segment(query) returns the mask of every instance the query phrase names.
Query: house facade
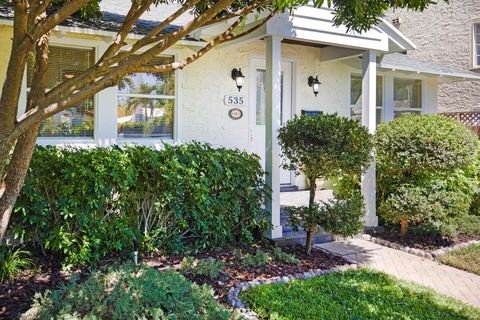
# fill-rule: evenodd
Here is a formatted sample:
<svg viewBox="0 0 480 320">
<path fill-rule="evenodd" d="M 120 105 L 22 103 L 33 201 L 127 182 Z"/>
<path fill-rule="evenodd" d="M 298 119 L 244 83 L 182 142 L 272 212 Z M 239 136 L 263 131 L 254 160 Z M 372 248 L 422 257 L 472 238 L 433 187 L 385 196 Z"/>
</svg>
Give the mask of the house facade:
<svg viewBox="0 0 480 320">
<path fill-rule="evenodd" d="M 450 2 L 438 1 L 438 5 L 433 5 L 423 12 L 415 12 L 403 10 L 396 10 L 389 13 L 386 18 L 391 22 L 395 21 L 395 26 L 417 45 L 417 50 L 408 52 L 408 55 L 422 61 L 434 61 L 440 64 L 474 72 L 480 73 L 480 4 L 478 0 L 450 0 Z M 438 100 L 439 112 L 464 112 L 473 111 L 480 112 L 480 82 L 464 81 L 466 82 L 448 83 L 439 86 Z"/>
<path fill-rule="evenodd" d="M 37 144 L 62 146 L 71 145 L 86 147 L 120 145 L 137 143 L 159 148 L 165 143 L 178 143 L 195 140 L 208 142 L 214 145 L 240 149 L 259 154 L 267 174 L 266 179 L 272 190 L 272 198 L 267 203 L 267 210 L 271 213 L 272 239 L 283 236 L 280 221 L 280 186 L 293 185 L 302 188 L 306 185 L 304 179 L 280 168 L 280 151 L 277 140 L 277 130 L 292 117 L 304 113 L 333 113 L 358 119 L 373 133 L 378 123 L 391 120 L 406 113 L 436 113 L 438 109 L 438 83 L 480 79 L 477 74 L 436 64 L 419 62 L 401 53 L 415 49 L 415 44 L 387 21 L 383 21 L 367 32 L 361 34 L 350 32 L 343 26 L 333 27 L 332 10 L 326 7 L 316 8 L 307 5 L 296 9 L 290 13 L 278 14 L 263 26 L 247 36 L 219 46 L 183 70 L 168 74 L 132 74 L 115 87 L 105 89 L 94 97 L 49 119 L 42 124 Z M 104 15 L 101 21 L 84 22 L 71 19 L 54 31 L 51 38 L 48 80 L 50 87 L 87 69 L 102 55 L 115 35 L 115 26 L 121 23 L 125 9 L 122 5 L 128 1 L 104 1 Z M 232 21 L 225 21 L 196 31 L 157 58 L 161 63 L 181 60 L 202 48 L 212 37 L 228 27 Z M 4 7 L 0 11 L 0 80 L 3 80 L 10 47 L 12 28 L 11 11 Z M 365 224 L 372 227 L 377 224 L 375 205 L 375 170 L 373 165 L 364 176 L 362 190 L 366 200 Z M 149 19 L 139 21 L 130 34 L 128 42 L 133 43 L 163 18 L 153 16 Z M 19 116 L 24 112 L 26 97 L 29 90 L 31 63 L 25 72 Z M 257 23 L 262 17 L 252 16 L 247 23 Z M 175 22 L 180 24 L 189 20 L 188 15 Z M 169 10 L 158 10 L 160 16 Z M 147 14 L 155 15 L 155 9 Z"/>
</svg>

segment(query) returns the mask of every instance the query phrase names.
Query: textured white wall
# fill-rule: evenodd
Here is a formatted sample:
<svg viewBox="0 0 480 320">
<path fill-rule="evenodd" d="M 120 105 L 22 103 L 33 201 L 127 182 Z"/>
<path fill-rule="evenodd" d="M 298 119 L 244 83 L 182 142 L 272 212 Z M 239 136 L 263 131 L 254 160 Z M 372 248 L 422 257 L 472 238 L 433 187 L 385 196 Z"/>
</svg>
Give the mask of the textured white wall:
<svg viewBox="0 0 480 320">
<path fill-rule="evenodd" d="M 198 140 L 207 141 L 213 144 L 244 149 L 248 149 L 249 129 L 249 117 L 254 115 L 249 115 L 249 89 L 248 82 L 254 80 L 254 75 L 250 75 L 249 67 L 253 57 L 265 57 L 265 42 L 260 40 L 249 44 L 212 50 L 200 61 L 189 66 L 182 71 L 183 81 L 181 88 L 182 102 L 179 106 L 183 124 L 180 139 L 185 140 Z M 294 95 L 293 110 L 300 114 L 302 109 L 311 110 L 321 110 L 329 113 L 337 111 L 344 116 L 349 116 L 348 101 L 349 75 L 347 66 L 341 63 L 319 64 L 321 49 L 316 48 L 282 44 L 282 58 L 293 62 L 296 70 L 293 75 L 293 84 L 296 88 Z M 245 106 L 240 107 L 245 115 L 239 120 L 233 120 L 228 117 L 228 111 L 231 107 L 224 106 L 223 99 L 225 95 L 243 95 L 246 100 Z M 245 85 L 240 94 L 230 76 L 231 69 L 241 67 L 245 78 Z M 318 97 L 314 96 L 312 90 L 307 84 L 308 76 L 317 74 L 322 83 Z M 186 49 L 184 55 L 189 53 Z"/>
<path fill-rule="evenodd" d="M 437 5 L 431 5 L 425 12 L 408 12 L 404 10 L 397 10 L 386 15 L 388 20 L 400 17 L 402 21 L 399 30 L 412 40 L 417 46 L 417 50 L 409 52 L 408 54 L 423 61 L 430 61 L 449 66 L 468 70 L 472 69 L 472 26 L 474 21 L 480 22 L 480 0 L 450 0 L 450 5 L 440 0 Z M 460 111 L 473 110 L 480 111 L 480 82 L 461 82 L 450 84 L 441 84 L 439 88 L 439 111 Z"/>
</svg>

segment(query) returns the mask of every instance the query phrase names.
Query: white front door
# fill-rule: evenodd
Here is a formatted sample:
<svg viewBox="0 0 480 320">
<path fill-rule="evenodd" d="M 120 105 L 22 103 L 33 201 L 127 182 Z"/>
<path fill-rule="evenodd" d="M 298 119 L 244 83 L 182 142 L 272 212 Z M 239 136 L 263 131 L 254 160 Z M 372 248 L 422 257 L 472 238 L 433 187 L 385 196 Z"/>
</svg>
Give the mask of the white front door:
<svg viewBox="0 0 480 320">
<path fill-rule="evenodd" d="M 249 109 L 250 133 L 250 151 L 258 155 L 261 159 L 263 169 L 265 169 L 265 137 L 266 133 L 265 120 L 265 112 L 266 108 L 265 104 L 266 68 L 264 59 L 252 59 L 250 83 L 250 98 Z M 282 82 L 281 116 L 281 125 L 283 125 L 292 118 L 292 62 L 282 62 Z M 280 184 L 290 184 L 292 181 L 292 175 L 290 171 L 281 169 L 280 176 Z"/>
</svg>

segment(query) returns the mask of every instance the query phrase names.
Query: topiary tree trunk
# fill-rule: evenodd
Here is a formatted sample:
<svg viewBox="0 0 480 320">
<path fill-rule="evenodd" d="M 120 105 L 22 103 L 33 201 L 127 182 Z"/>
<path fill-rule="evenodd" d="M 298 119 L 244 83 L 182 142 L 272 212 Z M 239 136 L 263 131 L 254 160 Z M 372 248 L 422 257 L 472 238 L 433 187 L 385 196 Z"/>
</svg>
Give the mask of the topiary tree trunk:
<svg viewBox="0 0 480 320">
<path fill-rule="evenodd" d="M 316 185 L 316 178 L 314 177 L 309 177 L 310 186 L 309 201 L 309 209 L 313 209 L 314 203 L 315 205 Z M 312 244 L 314 226 L 311 224 L 309 224 L 306 231 L 307 232 L 306 247 L 306 252 L 309 256 L 311 254 Z"/>
</svg>

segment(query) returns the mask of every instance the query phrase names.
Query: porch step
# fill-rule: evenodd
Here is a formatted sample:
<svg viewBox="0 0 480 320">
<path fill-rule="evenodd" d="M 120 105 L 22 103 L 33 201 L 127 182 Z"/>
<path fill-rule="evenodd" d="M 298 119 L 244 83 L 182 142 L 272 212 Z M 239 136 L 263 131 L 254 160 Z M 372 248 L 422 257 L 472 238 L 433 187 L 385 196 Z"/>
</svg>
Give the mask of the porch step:
<svg viewBox="0 0 480 320">
<path fill-rule="evenodd" d="M 299 191 L 298 186 L 289 184 L 284 184 L 286 185 L 281 185 L 280 188 L 280 192 L 286 192 Z"/>
<path fill-rule="evenodd" d="M 299 231 L 295 232 L 293 231 L 283 231 L 283 238 L 274 239 L 273 241 L 276 245 L 281 247 L 299 245 L 305 245 L 306 239 L 306 231 Z M 334 240 L 330 234 L 323 232 L 313 234 L 312 243 L 315 244 L 320 244 L 330 242 Z"/>
</svg>

